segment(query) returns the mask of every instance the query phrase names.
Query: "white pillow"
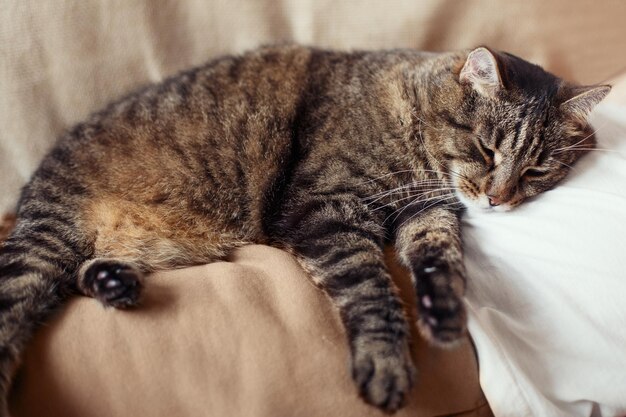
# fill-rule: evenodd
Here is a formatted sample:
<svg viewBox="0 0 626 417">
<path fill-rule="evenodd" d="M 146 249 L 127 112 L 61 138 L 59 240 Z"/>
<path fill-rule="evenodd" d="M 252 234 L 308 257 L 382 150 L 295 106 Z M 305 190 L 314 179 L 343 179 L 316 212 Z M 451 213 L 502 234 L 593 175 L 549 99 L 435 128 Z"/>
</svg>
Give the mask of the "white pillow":
<svg viewBox="0 0 626 417">
<path fill-rule="evenodd" d="M 598 146 L 612 151 L 593 151 L 578 163 L 568 179 L 556 188 L 508 213 L 468 213 L 463 220 L 468 274 L 467 302 L 469 313 L 469 329 L 478 351 L 481 385 L 496 416 L 625 416 L 626 410 L 626 106 L 600 105 L 593 116 L 592 124 L 597 130 Z"/>
</svg>

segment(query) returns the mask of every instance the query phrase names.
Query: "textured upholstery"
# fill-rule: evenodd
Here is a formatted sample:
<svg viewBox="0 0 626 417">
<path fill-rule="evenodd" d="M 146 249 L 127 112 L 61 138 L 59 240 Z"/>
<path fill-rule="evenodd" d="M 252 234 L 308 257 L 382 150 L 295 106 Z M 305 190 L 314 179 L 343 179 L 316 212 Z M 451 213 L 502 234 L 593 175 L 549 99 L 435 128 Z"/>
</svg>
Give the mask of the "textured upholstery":
<svg viewBox="0 0 626 417">
<path fill-rule="evenodd" d="M 312 283 L 289 254 L 267 246 L 250 246 L 235 252 L 228 261 L 150 276 L 143 305 L 132 311 L 105 310 L 94 299 L 78 298 L 50 326 L 43 329 L 29 351 L 13 397 L 15 416 L 20 417 L 161 417 L 211 416 L 288 417 L 293 416 L 320 417 L 333 416 L 384 417 L 385 413 L 364 404 L 358 397 L 347 366 L 347 343 L 337 313 L 328 300 Z M 488 411 L 479 386 L 475 358 L 469 342 L 452 351 L 429 348 L 415 336 L 414 357 L 420 368 L 419 383 L 411 393 L 408 407 L 395 415 L 417 417 L 469 412 Z M 395 277 L 410 311 L 413 305 L 408 277 L 398 272 Z"/>
</svg>

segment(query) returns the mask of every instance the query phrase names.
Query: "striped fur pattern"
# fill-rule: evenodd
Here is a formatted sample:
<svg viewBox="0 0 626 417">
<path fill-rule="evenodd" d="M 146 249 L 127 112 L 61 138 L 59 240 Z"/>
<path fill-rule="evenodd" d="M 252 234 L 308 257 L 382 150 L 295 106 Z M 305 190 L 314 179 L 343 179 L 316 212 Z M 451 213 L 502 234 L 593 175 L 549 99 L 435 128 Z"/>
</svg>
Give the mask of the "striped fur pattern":
<svg viewBox="0 0 626 417">
<path fill-rule="evenodd" d="M 291 251 L 338 307 L 347 333 L 353 378 L 365 401 L 391 412 L 401 407 L 416 377 L 408 347 L 409 326 L 383 260 L 383 245 L 395 242 L 400 260 L 412 273 L 419 304 L 419 328 L 430 341 L 444 346 L 454 344 L 465 332 L 465 313 L 461 300 L 465 284 L 459 217 L 465 204 L 508 209 L 556 184 L 580 156 L 593 146 L 593 134 L 586 122 L 586 115 L 608 91 L 608 87 L 582 87 L 571 85 L 514 56 L 481 48 L 471 51 L 436 54 L 405 50 L 370 52 L 336 52 L 289 45 L 263 48 L 240 56 L 223 57 L 136 92 L 116 102 L 66 133 L 46 158 L 22 192 L 16 227 L 0 250 L 0 416 L 7 416 L 6 395 L 24 346 L 36 328 L 71 295 L 78 292 L 96 298 L 109 307 L 128 308 L 139 302 L 145 276 L 152 271 L 210 262 L 224 257 L 232 248 L 252 242 L 271 244 Z"/>
</svg>

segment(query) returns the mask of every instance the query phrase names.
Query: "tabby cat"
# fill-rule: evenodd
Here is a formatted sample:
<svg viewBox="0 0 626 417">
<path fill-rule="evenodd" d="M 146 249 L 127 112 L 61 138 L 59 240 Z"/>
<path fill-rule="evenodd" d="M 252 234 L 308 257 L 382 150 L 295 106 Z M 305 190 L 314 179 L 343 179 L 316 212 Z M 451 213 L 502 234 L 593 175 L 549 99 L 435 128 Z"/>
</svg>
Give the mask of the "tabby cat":
<svg viewBox="0 0 626 417">
<path fill-rule="evenodd" d="M 350 346 L 352 377 L 366 402 L 391 412 L 401 407 L 416 375 L 408 350 L 409 326 L 383 260 L 383 245 L 394 243 L 400 260 L 411 273 L 418 298 L 419 328 L 425 337 L 436 345 L 451 345 L 465 333 L 466 317 L 462 301 L 465 283 L 459 218 L 465 206 L 505 211 L 552 187 L 568 173 L 572 164 L 596 143 L 586 116 L 609 91 L 609 86 L 582 87 L 564 81 L 515 56 L 481 47 L 470 51 L 434 54 L 408 50 L 339 52 L 290 45 L 264 48 L 241 55 L 221 58 L 134 93 L 114 103 L 66 133 L 47 156 L 21 194 L 16 227 L 0 251 L 0 416 L 7 416 L 6 396 L 22 350 L 37 326 L 75 292 L 94 297 L 107 306 L 126 309 L 138 303 L 145 276 L 153 271 L 221 260 L 232 248 L 251 243 L 269 244 L 291 251 L 339 309 Z"/>
</svg>

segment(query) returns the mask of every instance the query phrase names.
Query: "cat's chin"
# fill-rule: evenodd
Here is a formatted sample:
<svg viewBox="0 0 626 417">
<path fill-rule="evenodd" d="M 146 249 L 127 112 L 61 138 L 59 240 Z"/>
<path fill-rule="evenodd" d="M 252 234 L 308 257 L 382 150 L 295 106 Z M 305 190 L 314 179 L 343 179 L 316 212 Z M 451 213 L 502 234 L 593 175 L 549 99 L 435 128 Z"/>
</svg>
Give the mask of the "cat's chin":
<svg viewBox="0 0 626 417">
<path fill-rule="evenodd" d="M 513 208 L 514 207 L 507 203 L 508 204 L 503 204 L 498 206 L 492 207 L 492 210 L 496 212 L 507 212 L 513 209 Z"/>
<path fill-rule="evenodd" d="M 457 189 L 456 196 L 461 203 L 470 211 L 484 212 L 491 211 L 493 207 L 490 206 L 487 196 L 480 196 L 477 198 L 470 198 L 461 191 Z"/>
</svg>

